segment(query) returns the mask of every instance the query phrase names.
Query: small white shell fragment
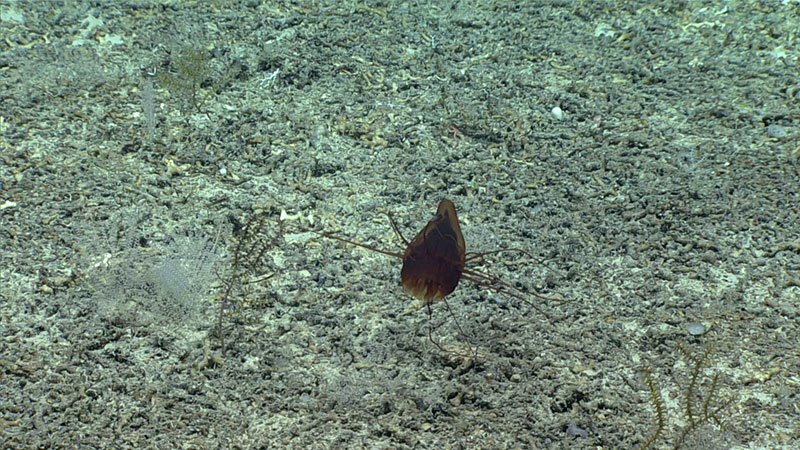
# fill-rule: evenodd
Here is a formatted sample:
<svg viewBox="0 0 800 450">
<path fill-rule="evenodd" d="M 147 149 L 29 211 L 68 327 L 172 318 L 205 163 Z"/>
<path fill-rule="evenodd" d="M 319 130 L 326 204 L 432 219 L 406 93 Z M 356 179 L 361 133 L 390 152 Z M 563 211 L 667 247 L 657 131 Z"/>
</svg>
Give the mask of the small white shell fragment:
<svg viewBox="0 0 800 450">
<path fill-rule="evenodd" d="M 564 117 L 564 113 L 562 109 L 558 106 L 556 106 L 552 108 L 551 113 L 556 120 L 562 120 Z"/>
</svg>

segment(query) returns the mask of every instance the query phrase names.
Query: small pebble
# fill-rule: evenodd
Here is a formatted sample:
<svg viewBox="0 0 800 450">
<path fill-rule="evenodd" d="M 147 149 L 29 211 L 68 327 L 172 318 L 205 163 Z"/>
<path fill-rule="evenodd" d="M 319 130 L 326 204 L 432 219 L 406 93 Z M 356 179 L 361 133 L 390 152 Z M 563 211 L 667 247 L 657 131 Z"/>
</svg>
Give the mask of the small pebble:
<svg viewBox="0 0 800 450">
<path fill-rule="evenodd" d="M 564 113 L 563 111 L 560 107 L 556 106 L 552 108 L 551 113 L 555 119 L 560 120 L 564 119 Z"/>
<path fill-rule="evenodd" d="M 699 336 L 705 333 L 706 329 L 706 327 L 702 324 L 698 322 L 691 322 L 687 325 L 687 329 L 690 334 L 695 336 Z"/>
<path fill-rule="evenodd" d="M 770 138 L 779 139 L 785 138 L 788 134 L 786 130 L 783 126 L 776 124 L 770 124 L 766 130 L 767 134 Z"/>
</svg>

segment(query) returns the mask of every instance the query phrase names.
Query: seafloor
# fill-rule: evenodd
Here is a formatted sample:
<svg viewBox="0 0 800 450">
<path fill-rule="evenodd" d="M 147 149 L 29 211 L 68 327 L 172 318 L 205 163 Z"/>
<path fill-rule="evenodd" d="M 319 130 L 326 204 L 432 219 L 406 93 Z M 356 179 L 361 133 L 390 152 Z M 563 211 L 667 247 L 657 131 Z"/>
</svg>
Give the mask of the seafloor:
<svg viewBox="0 0 800 450">
<path fill-rule="evenodd" d="M 800 4 L 796 1 L 254 1 L 5 1 L 0 4 L 0 444 L 2 448 L 227 449 L 275 448 L 466 449 L 800 448 L 800 227 L 798 220 L 800 173 Z M 520 248 L 471 260 L 467 266 L 523 290 L 528 303 L 463 279 L 455 293 L 427 308 L 400 289 L 401 260 L 320 236 L 313 228 L 399 254 L 405 251 L 386 214 L 408 240 L 427 223 L 441 199 L 451 199 L 457 208 L 468 251 Z"/>
</svg>

